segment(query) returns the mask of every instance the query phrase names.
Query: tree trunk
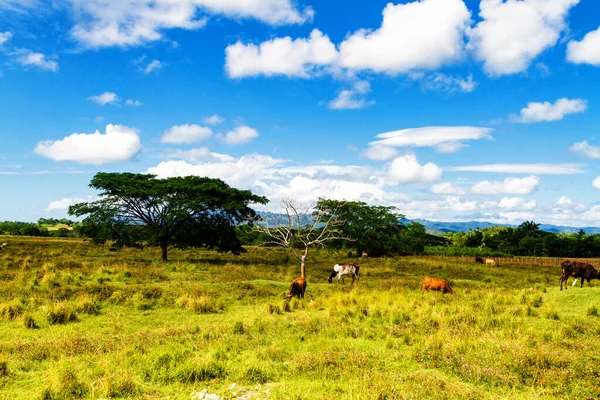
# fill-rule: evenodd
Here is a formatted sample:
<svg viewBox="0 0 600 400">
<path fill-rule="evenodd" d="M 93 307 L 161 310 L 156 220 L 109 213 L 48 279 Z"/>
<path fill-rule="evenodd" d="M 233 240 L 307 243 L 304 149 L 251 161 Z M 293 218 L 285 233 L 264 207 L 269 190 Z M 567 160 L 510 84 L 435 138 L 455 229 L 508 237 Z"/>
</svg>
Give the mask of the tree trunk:
<svg viewBox="0 0 600 400">
<path fill-rule="evenodd" d="M 305 257 L 302 257 L 301 262 L 301 276 L 302 278 L 306 278 L 305 267 Z"/>
<path fill-rule="evenodd" d="M 164 261 L 168 261 L 167 252 L 167 244 L 161 244 L 161 260 Z"/>
</svg>

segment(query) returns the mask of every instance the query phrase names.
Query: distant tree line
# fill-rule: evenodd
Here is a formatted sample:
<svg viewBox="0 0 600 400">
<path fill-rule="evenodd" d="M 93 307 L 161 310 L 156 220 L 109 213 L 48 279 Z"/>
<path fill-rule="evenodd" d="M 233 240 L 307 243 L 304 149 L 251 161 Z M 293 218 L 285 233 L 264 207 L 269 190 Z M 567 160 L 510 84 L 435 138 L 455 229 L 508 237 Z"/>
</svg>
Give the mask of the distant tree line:
<svg viewBox="0 0 600 400">
<path fill-rule="evenodd" d="M 49 230 L 47 226 L 48 224 L 32 223 L 15 221 L 5 221 L 0 223 L 0 234 L 9 235 L 35 236 L 44 237 L 79 237 L 83 236 L 79 230 L 75 229 L 71 230 L 63 227 L 55 230 Z"/>
<path fill-rule="evenodd" d="M 449 250 L 455 254 L 500 254 L 514 256 L 560 257 L 584 258 L 600 256 L 600 234 L 587 235 L 582 229 L 576 234 L 546 232 L 539 229 L 539 224 L 532 221 L 527 221 L 516 227 L 497 226 L 481 229 L 477 229 L 466 232 L 456 232 L 446 233 L 441 236 L 449 242 Z"/>
</svg>

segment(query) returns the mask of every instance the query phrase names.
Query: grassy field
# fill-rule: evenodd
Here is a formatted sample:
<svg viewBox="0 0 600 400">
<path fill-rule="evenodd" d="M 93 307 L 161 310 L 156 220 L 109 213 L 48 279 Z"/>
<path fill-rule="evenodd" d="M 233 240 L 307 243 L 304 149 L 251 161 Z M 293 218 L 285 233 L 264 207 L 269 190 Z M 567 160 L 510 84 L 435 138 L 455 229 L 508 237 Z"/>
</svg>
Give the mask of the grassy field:
<svg viewBox="0 0 600 400">
<path fill-rule="evenodd" d="M 309 258 L 307 300 L 287 303 L 281 299 L 289 284 L 298 274 L 298 264 L 282 249 L 252 248 L 240 257 L 201 250 L 170 251 L 170 263 L 160 263 L 158 249 L 110 251 L 79 240 L 0 237 L 0 241 L 10 243 L 0 254 L 0 399 L 90 399 L 109 398 L 188 399 L 205 389 L 223 399 L 535 399 L 594 399 L 600 397 L 600 287 L 558 291 L 559 267 L 547 265 L 501 263 L 499 267 L 476 266 L 471 259 L 441 257 L 372 259 L 361 261 L 361 280 L 353 287 L 326 283 L 333 263 L 358 260 L 324 250 L 313 252 Z M 420 293 L 420 283 L 425 276 L 446 277 L 452 284 L 457 294 Z"/>
</svg>

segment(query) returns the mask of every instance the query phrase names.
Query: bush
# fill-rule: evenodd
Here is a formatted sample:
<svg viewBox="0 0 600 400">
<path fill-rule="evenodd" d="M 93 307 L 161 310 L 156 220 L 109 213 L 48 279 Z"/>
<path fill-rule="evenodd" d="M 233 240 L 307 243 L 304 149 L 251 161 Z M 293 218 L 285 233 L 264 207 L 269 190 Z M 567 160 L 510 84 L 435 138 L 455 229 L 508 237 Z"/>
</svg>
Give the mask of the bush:
<svg viewBox="0 0 600 400">
<path fill-rule="evenodd" d="M 222 310 L 222 308 L 214 302 L 211 298 L 203 296 L 197 297 L 193 297 L 186 295 L 179 297 L 176 302 L 178 306 L 188 310 L 203 314 L 210 313 L 216 313 Z"/>
</svg>

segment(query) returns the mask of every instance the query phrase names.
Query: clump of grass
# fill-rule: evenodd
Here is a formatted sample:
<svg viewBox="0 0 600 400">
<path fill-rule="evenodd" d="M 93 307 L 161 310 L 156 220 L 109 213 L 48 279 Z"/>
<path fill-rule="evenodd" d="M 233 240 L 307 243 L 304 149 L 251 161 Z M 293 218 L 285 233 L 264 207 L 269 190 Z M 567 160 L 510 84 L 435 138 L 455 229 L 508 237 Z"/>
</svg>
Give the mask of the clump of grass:
<svg viewBox="0 0 600 400">
<path fill-rule="evenodd" d="M 47 321 L 50 325 L 59 324 L 65 324 L 69 322 L 75 322 L 80 321 L 74 309 L 70 305 L 62 303 L 60 303 L 47 309 L 46 316 Z"/>
<path fill-rule="evenodd" d="M 0 378 L 8 376 L 8 368 L 7 363 L 6 361 L 0 360 Z"/>
<path fill-rule="evenodd" d="M 244 322 L 238 321 L 234 324 L 233 331 L 233 333 L 236 334 L 244 334 L 246 331 L 246 329 L 243 323 Z"/>
<path fill-rule="evenodd" d="M 290 302 L 284 300 L 281 307 L 282 311 L 286 312 L 290 312 L 291 310 Z"/>
<path fill-rule="evenodd" d="M 23 319 L 24 325 L 27 329 L 35 329 L 39 328 L 39 327 L 36 322 L 32 315 L 28 314 L 26 314 Z"/>
<path fill-rule="evenodd" d="M 188 310 L 198 313 L 204 314 L 211 313 L 217 313 L 222 310 L 222 307 L 217 304 L 214 300 L 208 297 L 204 296 L 194 297 L 187 295 L 183 295 L 178 298 L 176 302 L 177 306 L 181 307 Z"/>
<path fill-rule="evenodd" d="M 125 303 L 126 302 L 128 298 L 125 292 L 118 290 L 113 292 L 109 299 L 108 299 L 110 303 L 117 305 L 121 305 Z"/>
<path fill-rule="evenodd" d="M 555 311 L 550 311 L 552 312 L 548 312 L 546 316 L 548 319 L 555 320 L 559 320 L 560 318 L 557 312 Z"/>
<path fill-rule="evenodd" d="M 69 368 L 62 368 L 59 372 L 52 383 L 45 387 L 40 397 L 44 400 L 66 399 L 83 398 L 88 394 L 89 390 L 85 384 L 81 382 L 73 370 Z"/>
<path fill-rule="evenodd" d="M 587 311 L 587 315 L 590 316 L 596 316 L 596 317 L 600 316 L 599 313 L 600 315 L 598 308 L 594 306 L 591 306 Z"/>
<path fill-rule="evenodd" d="M 90 315 L 98 315 L 100 311 L 100 307 L 96 299 L 87 295 L 85 295 L 79 299 L 77 306 L 77 310 L 78 312 Z"/>
<path fill-rule="evenodd" d="M 246 380 L 253 383 L 263 384 L 268 382 L 270 380 L 269 373 L 263 368 L 259 366 L 251 366 L 245 370 L 243 377 Z"/>
<path fill-rule="evenodd" d="M 275 314 L 279 315 L 282 314 L 282 310 L 280 306 L 278 305 L 271 304 L 267 304 L 266 309 L 267 307 L 267 311 L 271 314 Z"/>
<path fill-rule="evenodd" d="M 175 374 L 175 379 L 182 383 L 192 383 L 211 380 L 224 377 L 226 374 L 226 370 L 222 363 L 211 361 L 213 362 L 203 363 L 196 365 L 190 362 L 186 363 L 177 370 Z"/>
<path fill-rule="evenodd" d="M 0 314 L 4 319 L 9 320 L 13 320 L 21 316 L 24 312 L 24 306 L 20 299 L 14 299 L 7 303 L 0 305 Z"/>
</svg>

